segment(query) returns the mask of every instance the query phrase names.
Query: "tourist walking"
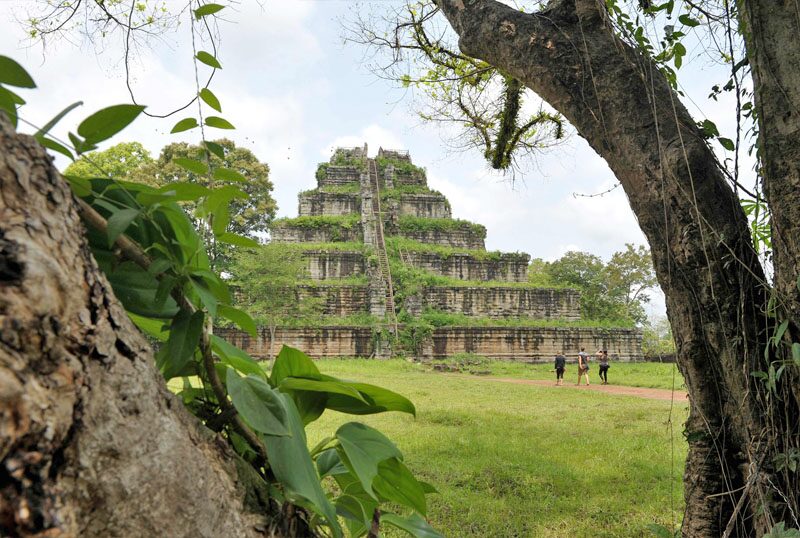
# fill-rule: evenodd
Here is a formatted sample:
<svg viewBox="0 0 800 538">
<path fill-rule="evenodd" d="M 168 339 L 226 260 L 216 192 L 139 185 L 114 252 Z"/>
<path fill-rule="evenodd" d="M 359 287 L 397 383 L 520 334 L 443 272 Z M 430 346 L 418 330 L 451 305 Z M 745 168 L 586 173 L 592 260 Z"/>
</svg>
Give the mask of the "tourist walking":
<svg viewBox="0 0 800 538">
<path fill-rule="evenodd" d="M 575 385 L 580 385 L 581 377 L 585 375 L 586 386 L 590 385 L 588 371 L 589 373 L 589 355 L 585 352 L 585 348 L 582 347 L 578 355 L 578 381 Z"/>
<path fill-rule="evenodd" d="M 600 379 L 602 380 L 602 384 L 608 385 L 607 374 L 609 367 L 609 361 L 608 354 L 607 350 L 602 350 L 597 353 L 598 357 L 599 373 Z"/>
<path fill-rule="evenodd" d="M 566 363 L 566 358 L 563 354 L 563 352 L 559 352 L 555 357 L 554 362 L 554 370 L 557 377 L 557 381 L 556 385 L 559 386 L 563 385 L 563 379 Z"/>
</svg>

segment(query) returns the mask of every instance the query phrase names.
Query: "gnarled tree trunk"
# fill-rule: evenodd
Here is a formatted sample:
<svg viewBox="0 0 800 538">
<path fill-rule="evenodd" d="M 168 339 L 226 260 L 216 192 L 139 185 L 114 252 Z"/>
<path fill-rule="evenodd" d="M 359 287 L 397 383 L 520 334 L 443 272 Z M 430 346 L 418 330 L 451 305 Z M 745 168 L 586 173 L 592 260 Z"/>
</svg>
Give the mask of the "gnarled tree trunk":
<svg viewBox="0 0 800 538">
<path fill-rule="evenodd" d="M 71 192 L 42 148 L 31 137 L 17 135 L 0 113 L 0 536 L 152 537 L 157 536 L 274 536 L 274 523 L 266 517 L 271 502 L 245 465 L 241 465 L 226 443 L 200 424 L 167 389 L 156 367 L 149 346 L 126 315 L 88 249 Z"/>
<path fill-rule="evenodd" d="M 797 436 L 795 418 L 776 422 L 763 411 L 775 402 L 750 372 L 768 369 L 763 353 L 771 323 L 767 316 L 767 288 L 762 268 L 753 249 L 746 218 L 732 189 L 728 187 L 715 157 L 689 113 L 653 63 L 616 37 L 602 2 L 595 0 L 557 0 L 538 13 L 526 14 L 492 0 L 436 0 L 458 35 L 461 51 L 484 60 L 519 79 L 564 115 L 609 165 L 622 184 L 637 219 L 650 244 L 658 280 L 666 296 L 667 310 L 678 349 L 677 362 L 686 380 L 691 404 L 686 430 L 690 447 L 684 478 L 686 506 L 682 532 L 687 537 L 751 536 L 758 534 L 788 512 L 775 490 L 788 491 L 789 484 L 769 469 L 781 449 L 774 436 Z M 787 408 L 798 409 L 795 401 L 786 403 Z"/>
</svg>

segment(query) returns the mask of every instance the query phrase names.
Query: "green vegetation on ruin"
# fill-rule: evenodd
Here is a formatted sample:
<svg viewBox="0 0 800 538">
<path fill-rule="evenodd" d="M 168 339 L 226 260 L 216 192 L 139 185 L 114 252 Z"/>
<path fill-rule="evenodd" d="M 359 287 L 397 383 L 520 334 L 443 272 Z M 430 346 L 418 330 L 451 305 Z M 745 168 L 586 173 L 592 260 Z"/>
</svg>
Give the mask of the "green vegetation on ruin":
<svg viewBox="0 0 800 538">
<path fill-rule="evenodd" d="M 460 219 L 449 219 L 431 218 L 407 216 L 402 216 L 398 218 L 398 227 L 401 232 L 423 232 L 434 231 L 438 232 L 461 231 L 466 231 L 482 239 L 486 238 L 486 229 L 483 225 Z"/>
<path fill-rule="evenodd" d="M 523 317 L 517 317 L 497 318 L 468 316 L 463 314 L 444 312 L 433 309 L 425 309 L 417 319 L 421 323 L 427 324 L 434 328 L 443 327 L 535 327 L 543 328 L 547 327 L 566 328 L 591 328 L 600 330 L 605 329 L 628 329 L 636 326 L 629 320 L 572 320 L 550 319 L 538 319 Z M 410 316 L 405 313 L 406 319 L 410 320 Z"/>
<path fill-rule="evenodd" d="M 282 250 L 286 252 L 349 252 L 366 253 L 372 250 L 370 246 L 360 242 L 317 242 L 289 243 L 271 242 L 263 247 L 275 250 Z"/>
<path fill-rule="evenodd" d="M 363 421 L 395 439 L 412 471 L 440 491 L 428 498 L 430 523 L 447 537 L 553 537 L 562 536 L 611 538 L 652 536 L 646 525 L 656 523 L 669 527 L 672 521 L 680 522 L 683 506 L 682 475 L 687 446 L 680 426 L 689 412 L 685 400 L 671 402 L 602 393 L 571 387 L 545 387 L 505 383 L 480 376 L 433 373 L 429 365 L 409 363 L 403 360 L 327 359 L 316 361 L 322 371 L 341 378 L 365 379 L 410 397 L 417 407 L 417 419 L 396 413 L 363 417 Z M 626 377 L 627 370 L 641 370 L 633 384 L 669 388 L 673 382 L 672 364 L 612 364 L 608 379 L 614 383 Z M 494 361 L 476 368 L 500 376 L 551 379 L 551 365 L 527 365 Z M 334 412 L 328 412 L 308 428 L 309 444 L 313 445 L 350 418 Z M 568 366 L 568 374 L 576 374 L 573 364 Z"/>
<path fill-rule="evenodd" d="M 276 219 L 272 225 L 275 228 L 292 227 L 312 229 L 327 228 L 341 228 L 350 229 L 356 226 L 360 223 L 360 214 L 356 213 L 339 216 L 302 216 L 291 218 Z"/>
<path fill-rule="evenodd" d="M 327 185 L 322 187 L 301 191 L 298 195 L 299 198 L 316 194 L 324 193 L 325 194 L 360 194 L 360 183 L 349 183 L 351 184 L 339 185 Z"/>
<path fill-rule="evenodd" d="M 420 185 L 397 185 L 392 188 L 386 188 L 381 190 L 381 200 L 390 199 L 399 199 L 406 195 L 434 195 L 443 197 L 442 193 L 436 190 L 431 189 L 426 186 Z"/>
<path fill-rule="evenodd" d="M 408 175 L 425 176 L 425 169 L 415 165 L 408 161 L 403 159 L 399 159 L 383 157 L 377 157 L 375 160 L 378 172 L 382 176 L 387 166 L 392 165 L 394 168 L 395 172 L 401 175 Z"/>
<path fill-rule="evenodd" d="M 325 288 L 349 286 L 366 286 L 369 282 L 369 278 L 365 275 L 356 275 L 342 278 L 322 280 L 306 279 L 298 280 L 296 283 L 297 286 L 308 286 L 321 288 Z"/>
<path fill-rule="evenodd" d="M 511 253 L 506 253 L 499 251 L 488 251 L 480 249 L 474 249 L 458 248 L 420 242 L 413 239 L 400 236 L 390 236 L 386 235 L 385 240 L 387 250 L 390 256 L 394 255 L 398 256 L 400 251 L 407 252 L 417 252 L 435 254 L 444 259 L 457 255 L 469 255 L 474 259 L 480 261 L 493 261 L 510 260 L 516 257 L 523 261 L 527 262 L 529 258 L 527 254 L 519 252 Z"/>
<path fill-rule="evenodd" d="M 277 327 L 296 328 L 316 328 L 337 326 L 360 327 L 368 327 L 375 328 L 380 326 L 385 323 L 383 320 L 371 315 L 367 312 L 363 312 L 346 316 L 332 316 L 313 313 L 306 313 L 300 316 L 295 315 L 283 317 L 277 320 L 275 324 Z M 261 321 L 258 316 L 253 316 L 257 323 Z"/>
</svg>

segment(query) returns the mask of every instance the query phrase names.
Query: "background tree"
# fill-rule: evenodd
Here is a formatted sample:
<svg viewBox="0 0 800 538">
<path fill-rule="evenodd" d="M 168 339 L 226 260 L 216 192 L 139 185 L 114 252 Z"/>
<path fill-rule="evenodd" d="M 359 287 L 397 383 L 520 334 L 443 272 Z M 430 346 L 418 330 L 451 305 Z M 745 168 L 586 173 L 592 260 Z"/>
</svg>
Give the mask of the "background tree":
<svg viewBox="0 0 800 538">
<path fill-rule="evenodd" d="M 649 250 L 642 246 L 635 247 L 629 243 L 624 251 L 615 252 L 607 264 L 600 257 L 586 252 L 570 251 L 554 262 L 545 262 L 539 259 L 532 260 L 529 269 L 529 282 L 544 286 L 566 286 L 578 289 L 581 293 L 581 314 L 584 319 L 622 321 L 646 325 L 647 317 L 643 305 L 651 300 L 646 291 L 657 286 L 651 260 Z"/>
<path fill-rule="evenodd" d="M 140 181 L 153 186 L 161 186 L 149 178 L 136 176 L 133 180 L 133 172 L 154 162 L 149 152 L 141 143 L 135 141 L 119 143 L 105 150 L 92 152 L 81 157 L 67 166 L 63 174 L 82 177 L 111 177 L 122 180 L 131 180 Z"/>
</svg>

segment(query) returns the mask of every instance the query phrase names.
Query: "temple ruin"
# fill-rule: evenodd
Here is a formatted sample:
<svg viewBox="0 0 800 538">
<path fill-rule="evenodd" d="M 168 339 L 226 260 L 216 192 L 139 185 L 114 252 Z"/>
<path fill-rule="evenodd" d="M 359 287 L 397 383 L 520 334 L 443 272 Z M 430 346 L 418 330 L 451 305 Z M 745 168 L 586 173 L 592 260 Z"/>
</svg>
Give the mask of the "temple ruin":
<svg viewBox="0 0 800 538">
<path fill-rule="evenodd" d="M 428 188 L 425 170 L 414 165 L 407 151 L 379 149 L 376 158 L 368 158 L 366 145 L 362 148 L 337 148 L 329 162 L 318 165 L 317 188 L 299 194 L 299 217 L 276 220 L 272 229 L 272 246 L 288 245 L 301 250 L 306 266 L 306 277 L 294 287 L 297 301 L 316 300 L 321 318 L 308 326 L 278 326 L 271 347 L 270 332 L 263 327 L 255 339 L 239 331 L 222 329 L 227 339 L 262 359 L 285 343 L 316 357 L 386 357 L 398 355 L 437 359 L 468 353 L 494 358 L 533 362 L 550 360 L 559 350 L 573 356 L 582 346 L 591 352 L 604 348 L 621 361 L 641 358 L 641 332 L 637 329 L 592 327 L 581 321 L 578 290 L 541 288 L 528 283 L 529 254 L 487 252 L 484 244 L 486 229 L 481 225 L 453 218 L 447 197 Z M 355 315 L 359 323 L 349 322 Z"/>
</svg>

